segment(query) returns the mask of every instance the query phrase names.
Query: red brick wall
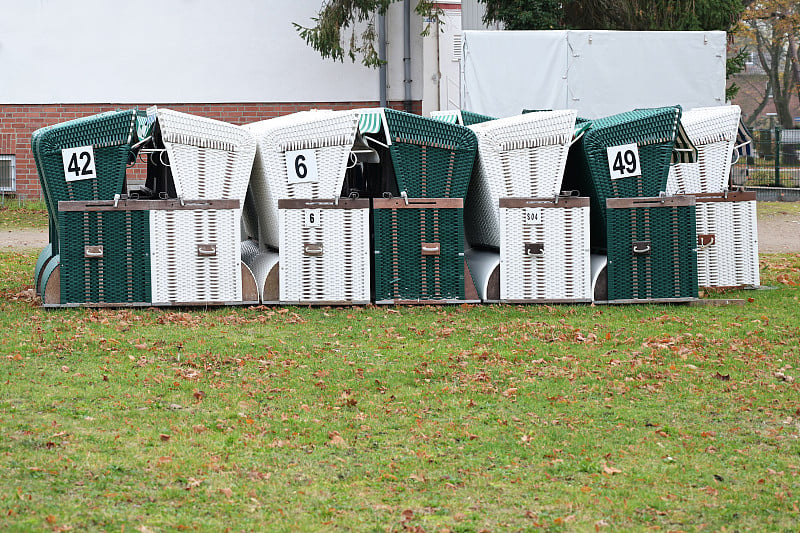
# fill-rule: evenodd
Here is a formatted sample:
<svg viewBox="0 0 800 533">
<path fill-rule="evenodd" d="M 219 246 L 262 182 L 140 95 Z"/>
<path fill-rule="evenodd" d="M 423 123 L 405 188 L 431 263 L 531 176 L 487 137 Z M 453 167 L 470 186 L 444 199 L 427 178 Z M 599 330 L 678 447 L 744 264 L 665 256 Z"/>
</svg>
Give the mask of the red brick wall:
<svg viewBox="0 0 800 533">
<path fill-rule="evenodd" d="M 17 193 L 20 197 L 29 198 L 40 197 L 40 188 L 34 160 L 30 148 L 31 133 L 42 127 L 110 110 L 138 107 L 143 110 L 153 104 L 55 104 L 27 105 L 0 104 L 0 155 L 16 155 L 16 179 Z M 175 110 L 241 125 L 300 111 L 316 108 L 341 110 L 365 107 L 376 107 L 378 102 L 367 102 L 305 103 L 238 103 L 216 104 L 156 104 Z M 421 113 L 421 101 L 414 101 L 412 112 Z M 403 102 L 390 102 L 390 107 L 403 110 Z"/>
</svg>

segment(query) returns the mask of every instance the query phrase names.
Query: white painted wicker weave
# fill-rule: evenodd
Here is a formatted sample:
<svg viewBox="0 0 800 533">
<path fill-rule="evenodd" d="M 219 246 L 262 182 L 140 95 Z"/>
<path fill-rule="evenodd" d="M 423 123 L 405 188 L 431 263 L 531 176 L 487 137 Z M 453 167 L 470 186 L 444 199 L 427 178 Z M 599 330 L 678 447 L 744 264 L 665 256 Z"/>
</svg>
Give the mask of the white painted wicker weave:
<svg viewBox="0 0 800 533">
<path fill-rule="evenodd" d="M 269 288 L 267 281 L 272 276 L 277 277 L 280 256 L 277 252 L 265 251 L 260 249 L 259 244 L 252 240 L 247 240 L 242 242 L 242 261 L 250 268 L 255 280 L 261 302 L 271 304 L 278 303 L 278 291 L 274 290 L 274 294 L 268 293 Z"/>
<path fill-rule="evenodd" d="M 758 286 L 760 282 L 758 258 L 758 238 L 755 200 L 741 201 L 710 201 L 706 198 L 697 197 L 696 210 L 696 224 L 698 236 L 698 284 L 702 287 Z"/>
<path fill-rule="evenodd" d="M 152 300 L 154 305 L 182 303 L 229 303 L 242 301 L 242 286 L 239 218 L 242 210 L 238 209 L 159 210 L 150 210 L 151 276 Z"/>
<path fill-rule="evenodd" d="M 279 208 L 280 230 L 280 303 L 303 304 L 365 304 L 370 302 L 370 265 L 369 200 L 343 200 L 338 208 L 331 200 L 297 202 L 293 208 Z M 359 207 L 350 207 L 344 204 L 355 204 Z"/>
<path fill-rule="evenodd" d="M 177 195 L 184 198 L 199 199 L 236 199 L 243 203 L 250 177 L 256 146 L 252 135 L 242 127 L 216 120 L 184 113 L 168 109 L 158 108 L 156 112 L 161 134 L 168 156 Z"/>
<path fill-rule="evenodd" d="M 694 163 L 678 163 L 671 166 L 667 189 L 668 194 L 714 193 L 723 191 L 728 188 L 730 170 L 741 114 L 740 106 L 732 105 L 691 109 L 683 113 L 681 122 L 689 137 L 698 150 L 698 161 Z"/>
<path fill-rule="evenodd" d="M 529 198 L 538 197 L 553 198 L 560 192 L 568 151 L 573 139 L 577 112 L 573 110 L 535 112 L 508 118 L 490 121 L 470 126 L 478 137 L 478 159 L 465 203 L 465 231 L 468 242 L 474 246 L 498 247 L 500 243 L 500 230 L 498 200 L 503 197 Z"/>
<path fill-rule="evenodd" d="M 258 146 L 250 182 L 253 209 L 245 210 L 246 223 L 249 228 L 258 226 L 261 244 L 275 247 L 279 247 L 278 214 L 278 199 L 332 199 L 340 195 L 358 127 L 359 116 L 357 111 L 337 111 L 321 110 L 301 112 L 250 124 L 244 127 L 255 136 Z M 290 183 L 286 153 L 299 150 L 314 150 L 318 181 L 307 183 Z"/>
<path fill-rule="evenodd" d="M 554 200 L 542 199 L 525 199 L 513 203 L 517 206 L 523 202 L 529 207 L 499 207 L 501 241 L 500 246 L 500 300 L 505 301 L 565 301 L 587 302 L 593 299 L 591 281 L 590 254 L 589 211 L 588 199 L 584 198 L 576 207 L 559 207 Z"/>
</svg>

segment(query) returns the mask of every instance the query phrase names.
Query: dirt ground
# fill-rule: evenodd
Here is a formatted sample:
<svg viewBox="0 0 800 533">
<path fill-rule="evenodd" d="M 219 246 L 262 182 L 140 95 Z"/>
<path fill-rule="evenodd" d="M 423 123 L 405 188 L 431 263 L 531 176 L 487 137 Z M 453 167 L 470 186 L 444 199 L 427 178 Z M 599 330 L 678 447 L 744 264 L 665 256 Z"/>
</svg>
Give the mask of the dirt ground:
<svg viewBox="0 0 800 533">
<path fill-rule="evenodd" d="M 764 253 L 779 252 L 800 252 L 800 216 L 796 215 L 782 214 L 776 214 L 761 218 L 758 222 L 759 251 Z"/>
<path fill-rule="evenodd" d="M 800 216 L 780 213 L 761 217 L 758 222 L 759 246 L 759 251 L 765 253 L 783 252 L 781 253 L 800 252 Z M 28 230 L 24 231 L 12 230 L 2 230 L 0 234 L 0 251 L 32 249 L 40 250 L 48 243 L 48 232 L 44 230 Z"/>
<path fill-rule="evenodd" d="M 48 232 L 45 230 L 2 230 L 0 233 L 0 252 L 5 251 L 31 249 L 41 250 L 48 242 Z"/>
</svg>

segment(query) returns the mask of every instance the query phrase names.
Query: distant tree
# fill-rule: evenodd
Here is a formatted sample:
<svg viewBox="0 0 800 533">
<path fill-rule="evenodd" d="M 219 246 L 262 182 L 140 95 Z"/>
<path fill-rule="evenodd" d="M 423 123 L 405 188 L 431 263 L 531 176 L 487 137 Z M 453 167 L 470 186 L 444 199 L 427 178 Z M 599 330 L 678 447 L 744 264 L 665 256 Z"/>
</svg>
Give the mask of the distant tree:
<svg viewBox="0 0 800 533">
<path fill-rule="evenodd" d="M 311 20 L 316 24 L 309 27 L 292 23 L 302 39 L 325 58 L 342 61 L 346 55 L 353 63 L 358 59 L 367 67 L 378 67 L 381 63 L 376 48 L 377 34 L 375 23 L 375 14 L 385 14 L 391 3 L 398 0 L 324 0 L 318 15 Z M 432 0 L 417 0 L 415 11 L 422 16 L 438 18 L 439 10 Z M 427 27 L 423 33 L 427 33 Z"/>
<path fill-rule="evenodd" d="M 767 0 L 750 4 L 743 16 L 743 27 L 753 42 L 758 60 L 768 77 L 762 95 L 762 101 L 748 120 L 752 125 L 771 98 L 775 107 L 778 122 L 785 128 L 794 128 L 793 114 L 790 106 L 793 90 L 797 91 L 800 99 L 800 65 L 798 65 L 797 42 L 800 38 L 800 10 L 795 0 Z"/>
<path fill-rule="evenodd" d="M 487 24 L 498 22 L 502 23 L 504 28 L 508 30 L 541 30 L 564 29 L 564 15 L 563 2 L 556 0 L 478 0 L 487 6 L 483 21 Z"/>
</svg>

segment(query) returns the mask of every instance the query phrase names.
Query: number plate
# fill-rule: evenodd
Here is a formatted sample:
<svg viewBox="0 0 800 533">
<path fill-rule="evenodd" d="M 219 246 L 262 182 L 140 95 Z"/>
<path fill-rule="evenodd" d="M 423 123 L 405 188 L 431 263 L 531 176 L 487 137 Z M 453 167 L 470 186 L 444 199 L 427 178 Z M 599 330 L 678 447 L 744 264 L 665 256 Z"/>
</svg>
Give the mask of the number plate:
<svg viewBox="0 0 800 533">
<path fill-rule="evenodd" d="M 307 183 L 318 182 L 319 180 L 317 169 L 316 153 L 314 149 L 310 150 L 288 151 L 285 154 L 288 179 L 288 184 Z"/>
<path fill-rule="evenodd" d="M 304 211 L 304 227 L 319 227 L 321 222 L 321 209 L 308 209 Z"/>
<path fill-rule="evenodd" d="M 640 162 L 638 148 L 636 144 L 623 145 L 607 148 L 608 161 L 610 176 L 612 180 L 636 176 L 640 176 L 642 174 L 640 166 Z"/>
<path fill-rule="evenodd" d="M 542 224 L 542 208 L 525 208 L 523 211 L 523 225 Z"/>
<path fill-rule="evenodd" d="M 70 148 L 62 150 L 62 156 L 64 172 L 66 181 L 71 182 L 96 178 L 95 160 L 92 146 L 84 146 L 82 147 Z"/>
</svg>

